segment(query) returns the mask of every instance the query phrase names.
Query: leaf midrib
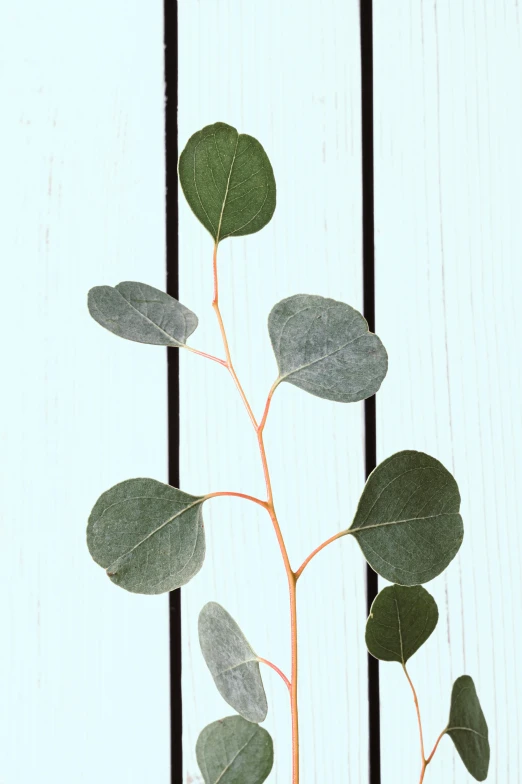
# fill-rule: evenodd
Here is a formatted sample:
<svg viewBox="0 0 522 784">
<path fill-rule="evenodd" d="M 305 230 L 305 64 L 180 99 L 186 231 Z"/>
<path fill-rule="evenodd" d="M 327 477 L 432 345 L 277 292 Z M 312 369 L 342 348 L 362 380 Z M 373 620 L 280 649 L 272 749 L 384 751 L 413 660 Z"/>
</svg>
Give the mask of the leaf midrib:
<svg viewBox="0 0 522 784">
<path fill-rule="evenodd" d="M 361 526 L 356 528 L 352 528 L 348 529 L 347 533 L 354 534 L 359 532 L 373 529 L 392 525 L 396 525 L 426 520 L 436 519 L 442 517 L 460 517 L 461 516 L 459 512 L 442 512 L 435 515 L 409 518 L 393 521 L 389 521 Z"/>
</svg>

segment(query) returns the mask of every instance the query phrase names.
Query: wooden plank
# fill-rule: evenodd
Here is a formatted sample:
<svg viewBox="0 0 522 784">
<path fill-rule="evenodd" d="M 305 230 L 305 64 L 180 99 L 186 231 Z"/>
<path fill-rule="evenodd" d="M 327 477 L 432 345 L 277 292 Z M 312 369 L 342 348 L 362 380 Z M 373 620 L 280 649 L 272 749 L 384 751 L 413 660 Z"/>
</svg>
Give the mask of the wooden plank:
<svg viewBox="0 0 522 784">
<path fill-rule="evenodd" d="M 90 286 L 133 278 L 164 286 L 163 54 L 161 5 L 118 0 L 108 5 L 97 0 L 86 5 L 26 1 L 11 9 L 2 48 L 3 140 L 3 182 L 1 252 L 3 263 L 3 365 L 1 442 L 4 459 L 1 475 L 2 527 L 0 613 L 3 643 L 0 649 L 0 692 L 1 782 L 27 784 L 37 781 L 166 784 L 170 781 L 169 730 L 168 597 L 141 597 L 118 590 L 92 561 L 85 545 L 85 527 L 90 509 L 101 492 L 122 479 L 143 475 L 166 481 L 166 368 L 164 351 L 116 339 L 90 320 L 85 299 Z"/>
<path fill-rule="evenodd" d="M 300 2 L 222 0 L 199 3 L 182 0 L 179 5 L 179 112 L 180 148 L 197 129 L 220 119 L 261 140 L 273 164 L 278 186 L 278 205 L 273 221 L 258 235 L 225 241 L 220 248 L 220 297 L 236 366 L 257 414 L 261 412 L 276 370 L 265 323 L 271 307 L 283 297 L 300 292 L 323 294 L 362 307 L 361 228 L 360 90 L 358 4 L 355 0 L 328 0 L 317 14 L 307 14 Z M 365 603 L 364 563 L 354 542 L 342 541 L 319 556 L 299 583 L 302 784 L 320 781 L 367 781 L 367 693 L 364 639 Z M 209 555 L 201 572 L 183 591 L 184 761 L 186 782 L 202 782 L 193 753 L 197 735 L 207 723 L 234 712 L 218 695 L 200 654 L 197 638 L 197 615 L 207 600 L 219 601 L 237 619 L 257 652 L 290 672 L 289 625 L 286 578 L 273 530 L 263 510 L 236 499 L 217 499 L 206 510 Z M 343 406 L 316 399 L 287 384 L 277 390 L 267 426 L 266 437 L 276 502 L 294 569 L 322 541 L 348 524 L 363 484 L 363 405 Z M 263 479 L 253 431 L 226 370 L 197 356 L 181 356 L 181 483 L 188 492 L 235 490 L 264 496 Z M 192 344 L 203 350 L 223 355 L 212 308 L 211 241 L 180 196 L 180 297 L 201 319 Z M 270 781 L 288 784 L 290 777 L 290 723 L 287 689 L 273 672 L 264 670 L 270 708 L 266 725 L 276 741 L 276 764 Z"/>
<path fill-rule="evenodd" d="M 489 724 L 492 752 L 489 780 L 512 782 L 520 776 L 520 705 L 522 682 L 516 652 L 520 637 L 518 614 L 522 588 L 519 502 L 516 493 L 522 482 L 519 454 L 522 434 L 520 403 L 522 388 L 517 307 L 521 289 L 520 183 L 522 176 L 520 92 L 522 52 L 519 4 L 513 0 L 498 3 L 400 2 L 375 4 L 375 133 L 377 328 L 390 353 L 390 372 L 378 399 L 379 459 L 403 448 L 419 448 L 439 458 L 455 474 L 461 490 L 466 534 L 461 552 L 446 574 L 427 585 L 440 606 L 439 629 L 411 663 L 411 675 L 417 685 L 428 747 L 446 724 L 452 681 L 464 672 L 474 677 Z M 409 689 L 398 666 L 382 665 L 383 784 L 418 780 L 419 768 L 416 721 Z M 425 781 L 464 782 L 470 780 L 448 739 L 444 739 Z"/>
</svg>

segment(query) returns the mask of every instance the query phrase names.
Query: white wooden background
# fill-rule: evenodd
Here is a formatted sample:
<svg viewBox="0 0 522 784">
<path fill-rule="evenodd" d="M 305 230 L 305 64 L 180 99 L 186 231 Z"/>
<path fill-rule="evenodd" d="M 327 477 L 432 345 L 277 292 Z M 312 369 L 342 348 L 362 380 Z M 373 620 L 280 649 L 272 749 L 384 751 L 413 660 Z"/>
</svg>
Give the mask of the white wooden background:
<svg viewBox="0 0 522 784">
<path fill-rule="evenodd" d="M 94 285 L 135 278 L 164 286 L 163 20 L 161 4 L 126 0 L 82 4 L 53 0 L 27 0 L 2 7 L 0 55 L 2 108 L 1 258 L 3 275 L 1 420 L 0 675 L 0 783 L 5 784 L 111 784 L 115 782 L 168 784 L 170 777 L 168 597 L 135 596 L 115 588 L 90 558 L 84 541 L 88 513 L 101 492 L 120 481 L 136 475 L 167 479 L 166 406 L 166 366 L 164 350 L 121 341 L 96 325 L 87 312 L 86 293 Z"/>
<path fill-rule="evenodd" d="M 412 2 L 375 3 L 374 26 L 375 43 L 376 327 L 390 353 L 390 372 L 378 398 L 378 459 L 405 447 L 425 450 L 441 460 L 454 474 L 461 490 L 465 535 L 460 554 L 445 574 L 426 586 L 436 598 L 441 614 L 437 631 L 411 663 L 430 749 L 446 722 L 452 681 L 464 672 L 474 677 L 489 725 L 492 756 L 488 782 L 518 782 L 522 777 L 520 750 L 522 682 L 517 646 L 521 643 L 519 616 L 522 597 L 521 513 L 517 495 L 522 485 L 522 388 L 519 305 L 522 288 L 522 152 L 522 71 L 521 8 L 516 0 Z M 409 692 L 399 667 L 382 665 L 383 784 L 395 784 L 399 765 L 401 781 L 416 781 L 418 774 L 416 719 Z M 426 774 L 426 782 L 464 782 L 470 780 L 446 737 Z M 402 700 L 401 721 L 396 720 L 398 699 Z"/>
<path fill-rule="evenodd" d="M 161 2 L 68 3 L 24 1 L 2 12 L 0 59 L 3 103 L 2 172 L 3 347 L 0 590 L 0 784 L 146 782 L 169 784 L 169 698 L 167 597 L 138 597 L 117 589 L 90 560 L 85 544 L 86 518 L 99 493 L 122 479 L 142 475 L 167 480 L 165 351 L 120 341 L 89 320 L 84 300 L 91 285 L 134 279 L 164 286 L 163 34 Z M 465 671 L 474 677 L 488 718 L 492 743 L 491 782 L 519 781 L 522 685 L 517 652 L 522 581 L 517 495 L 522 437 L 520 349 L 516 308 L 521 291 L 522 44 L 518 0 L 374 1 L 374 23 L 377 330 L 390 353 L 390 372 L 378 397 L 378 459 L 404 448 L 424 448 L 453 470 L 461 488 L 466 532 L 463 548 L 446 575 L 429 584 L 442 612 L 438 630 L 412 663 L 429 746 L 445 723 L 452 680 Z M 278 186 L 278 206 L 272 223 L 256 236 L 225 241 L 220 248 L 221 301 L 238 371 L 258 413 L 276 372 L 265 324 L 271 305 L 294 292 L 318 293 L 362 307 L 359 19 L 357 0 L 327 0 L 318 12 L 301 0 L 179 0 L 180 144 L 206 123 L 223 120 L 260 139 L 273 162 Z M 342 540 L 317 557 L 299 583 L 302 782 L 367 782 L 367 732 L 364 563 L 354 542 Z M 289 671 L 286 580 L 272 528 L 261 510 L 238 499 L 215 499 L 205 508 L 209 555 L 202 571 L 183 592 L 184 761 L 186 782 L 200 783 L 193 747 L 203 725 L 232 712 L 213 687 L 197 645 L 197 615 L 204 602 L 218 600 L 235 616 L 258 653 Z M 348 524 L 363 484 L 363 406 L 330 404 L 284 384 L 276 392 L 266 432 L 276 503 L 295 567 L 323 539 Z M 181 355 L 181 487 L 195 493 L 229 489 L 263 495 L 262 477 L 253 432 L 225 370 L 194 355 Z M 419 781 L 417 733 L 411 696 L 398 665 L 381 665 L 383 784 Z M 182 202 L 180 210 L 180 299 L 201 317 L 192 345 L 221 354 L 211 303 L 211 240 Z M 270 781 L 289 784 L 288 696 L 275 672 L 264 670 L 277 760 Z M 445 738 L 425 780 L 464 784 L 470 779 Z"/>
</svg>

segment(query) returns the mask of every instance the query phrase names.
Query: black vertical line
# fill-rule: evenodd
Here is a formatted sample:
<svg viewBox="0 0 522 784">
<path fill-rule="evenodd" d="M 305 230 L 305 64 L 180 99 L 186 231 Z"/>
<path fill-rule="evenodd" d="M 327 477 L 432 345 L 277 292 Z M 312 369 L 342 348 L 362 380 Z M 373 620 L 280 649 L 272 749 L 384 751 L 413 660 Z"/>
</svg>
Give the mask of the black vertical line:
<svg viewBox="0 0 522 784">
<path fill-rule="evenodd" d="M 164 0 L 165 102 L 166 233 L 166 291 L 177 299 L 179 295 L 178 210 L 177 166 L 178 152 L 178 13 L 177 0 Z M 181 681 L 181 610 L 180 589 L 169 594 L 171 746 L 171 784 L 182 784 L 183 779 L 182 756 L 182 704 Z M 167 349 L 168 407 L 168 467 L 169 484 L 179 488 L 180 473 L 179 465 L 179 351 L 174 349 Z"/>
<path fill-rule="evenodd" d="M 374 227 L 374 138 L 373 115 L 373 15 L 372 0 L 360 0 L 361 89 L 362 155 L 363 281 L 363 303 L 364 315 L 371 331 L 375 331 L 375 274 Z M 380 734 L 379 664 L 376 659 L 368 655 L 369 745 L 369 784 L 381 784 Z M 376 436 L 376 402 L 374 396 L 365 401 L 365 471 L 367 477 L 376 466 L 377 455 Z M 368 564 L 366 576 L 366 583 L 367 613 L 378 592 L 378 577 Z"/>
</svg>

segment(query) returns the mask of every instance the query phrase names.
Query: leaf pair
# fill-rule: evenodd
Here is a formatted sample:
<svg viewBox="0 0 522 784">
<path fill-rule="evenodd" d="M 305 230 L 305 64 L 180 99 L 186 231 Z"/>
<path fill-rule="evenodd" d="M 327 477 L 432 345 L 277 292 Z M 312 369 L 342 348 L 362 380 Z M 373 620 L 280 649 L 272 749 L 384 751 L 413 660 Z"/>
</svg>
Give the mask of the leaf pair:
<svg viewBox="0 0 522 784">
<path fill-rule="evenodd" d="M 398 662 L 405 668 L 406 663 L 431 635 L 438 622 L 438 608 L 432 596 L 422 586 L 408 587 L 393 585 L 382 590 L 373 602 L 366 627 L 366 642 L 369 652 L 378 660 Z M 444 732 L 451 737 L 464 764 L 473 777 L 480 782 L 486 779 L 489 765 L 490 751 L 487 725 L 471 676 L 463 675 L 456 680 L 452 690 L 449 720 Z"/>
<path fill-rule="evenodd" d="M 421 452 L 406 451 L 395 454 L 381 463 L 370 476 L 363 491 L 352 525 L 345 531 L 356 538 L 369 564 L 384 578 L 405 585 L 427 582 L 442 572 L 457 553 L 463 538 L 462 519 L 459 512 L 460 497 L 455 480 L 439 461 Z M 143 478 L 124 481 L 101 495 L 90 515 L 87 532 L 89 550 L 95 561 L 106 569 L 113 582 L 130 591 L 151 594 L 173 590 L 189 581 L 201 568 L 205 554 L 205 540 L 201 507 L 206 497 L 191 495 L 152 479 Z"/>
<path fill-rule="evenodd" d="M 267 714 L 267 702 L 259 667 L 259 660 L 235 621 L 222 606 L 211 601 L 202 608 L 199 618 L 199 639 L 204 658 L 221 695 L 241 715 L 216 722 L 206 727 L 199 736 L 196 748 L 197 759 L 206 784 L 217 782 L 240 782 L 244 784 L 261 784 L 269 774 L 273 763 L 273 747 L 270 735 L 256 724 L 265 719 Z"/>
</svg>

